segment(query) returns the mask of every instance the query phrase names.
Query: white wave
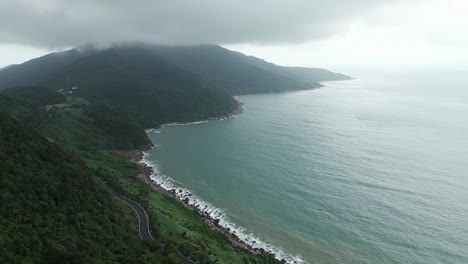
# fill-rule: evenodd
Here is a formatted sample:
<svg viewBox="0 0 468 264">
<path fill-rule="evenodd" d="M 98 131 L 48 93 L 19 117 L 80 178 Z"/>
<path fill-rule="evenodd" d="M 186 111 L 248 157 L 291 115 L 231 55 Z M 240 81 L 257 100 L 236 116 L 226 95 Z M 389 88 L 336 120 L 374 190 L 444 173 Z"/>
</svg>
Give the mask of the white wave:
<svg viewBox="0 0 468 264">
<path fill-rule="evenodd" d="M 168 123 L 161 125 L 161 128 L 173 126 L 182 126 L 200 124 L 213 121 L 222 121 L 231 118 L 235 117 L 240 114 L 244 113 L 247 109 L 243 103 L 241 103 L 240 106 L 241 110 L 238 112 L 224 116 L 220 117 L 212 118 L 204 120 L 197 121 L 191 122 L 176 122 Z M 159 133 L 160 133 L 160 130 L 155 128 L 150 128 L 152 129 L 146 129 L 145 132 L 148 133 L 152 132 Z"/>
<path fill-rule="evenodd" d="M 191 125 L 205 123 L 210 121 L 212 120 L 204 120 L 202 121 L 188 122 L 184 123 L 180 122 L 176 122 L 164 124 L 161 126 L 162 128 L 166 127 L 175 126 L 180 126 Z"/>
<path fill-rule="evenodd" d="M 163 174 L 159 171 L 158 164 L 150 160 L 150 155 L 148 152 L 144 152 L 141 163 L 152 168 L 153 172 L 150 176 L 151 180 L 163 189 L 174 194 L 176 198 L 194 208 L 201 214 L 218 223 L 219 226 L 245 244 L 256 250 L 263 250 L 271 254 L 278 260 L 284 260 L 289 264 L 301 264 L 306 262 L 299 256 L 290 255 L 280 248 L 262 240 L 255 235 L 244 228 L 233 223 L 223 211 L 198 197 L 198 196 L 188 189 L 181 186 L 171 178 Z"/>
</svg>

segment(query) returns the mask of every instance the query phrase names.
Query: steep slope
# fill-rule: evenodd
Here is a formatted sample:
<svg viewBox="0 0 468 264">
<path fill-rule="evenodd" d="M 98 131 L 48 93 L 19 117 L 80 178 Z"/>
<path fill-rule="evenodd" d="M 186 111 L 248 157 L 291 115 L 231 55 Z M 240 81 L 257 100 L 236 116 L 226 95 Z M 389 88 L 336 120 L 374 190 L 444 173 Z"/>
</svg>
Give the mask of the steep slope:
<svg viewBox="0 0 468 264">
<path fill-rule="evenodd" d="M 80 51 L 76 49 L 72 49 L 66 51 L 54 53 L 30 60 L 24 63 L 16 65 L 11 65 L 0 70 L 0 90 L 15 86 L 27 86 L 36 85 L 47 78 L 53 73 L 58 70 L 82 57 L 87 55 L 87 51 Z"/>
<path fill-rule="evenodd" d="M 185 70 L 193 72 L 233 95 L 287 91 L 292 90 L 300 90 L 320 87 L 319 83 L 307 83 L 292 76 L 280 75 L 251 63 L 245 58 L 246 56 L 215 45 L 183 46 L 162 46 L 141 44 L 145 47 L 160 55 L 172 63 Z"/>
<path fill-rule="evenodd" d="M 54 90 L 43 87 L 25 86 L 20 86 L 18 87 L 14 87 L 6 89 L 0 92 L 13 98 L 27 102 L 33 105 L 40 106 L 58 104 L 66 102 L 66 97 L 60 93 Z"/>
<path fill-rule="evenodd" d="M 150 252 L 150 242 L 142 242 L 137 235 L 135 229 L 135 222 L 131 211 L 118 201 L 94 178 L 93 173 L 82 161 L 56 144 L 52 144 L 34 132 L 19 125 L 1 112 L 0 115 L 0 216 L 0 262 L 5 263 L 166 263 L 163 257 L 156 252 Z M 157 248 L 159 244 L 154 244 L 152 248 Z"/>
<path fill-rule="evenodd" d="M 115 190 L 137 201 L 145 207 L 150 219 L 150 227 L 155 238 L 166 245 L 162 251 L 166 254 L 177 252 L 189 257 L 198 263 L 210 264 L 219 263 L 230 263 L 234 264 L 243 263 L 280 263 L 271 256 L 263 254 L 252 254 L 234 245 L 222 234 L 212 229 L 196 211 L 190 210 L 174 199 L 160 192 L 155 191 L 151 186 L 141 180 L 140 167 L 126 159 L 113 155 L 114 151 L 108 151 L 108 137 L 92 127 L 90 122 L 81 109 L 75 108 L 73 109 L 58 109 L 57 112 L 42 131 L 42 135 L 54 138 L 58 144 L 78 155 L 91 167 Z M 174 263 L 161 261 L 165 263 Z"/>
<path fill-rule="evenodd" d="M 142 47 L 150 50 L 165 58 L 166 60 L 182 69 L 197 74 L 210 83 L 216 85 L 218 89 L 222 89 L 233 95 L 272 92 L 279 92 L 293 90 L 300 90 L 320 87 L 319 81 L 345 80 L 351 77 L 317 68 L 291 67 L 283 67 L 252 56 L 247 56 L 239 52 L 235 52 L 216 45 L 174 46 L 169 46 L 146 44 L 128 44 L 113 47 L 125 47 L 129 48 Z M 50 54 L 31 60 L 19 65 L 13 65 L 0 69 L 0 90 L 14 86 L 35 86 L 39 85 L 48 79 L 55 73 L 85 57 L 101 52 L 102 50 L 90 44 L 66 51 Z"/>
<path fill-rule="evenodd" d="M 248 56 L 242 53 L 229 50 L 219 46 L 215 45 L 183 46 L 158 46 L 144 45 L 173 63 L 184 69 L 197 73 L 207 80 L 217 83 L 220 87 L 224 87 L 232 94 L 275 92 L 315 88 L 322 86 L 317 82 L 327 81 L 348 80 L 352 77 L 318 68 L 292 67 L 281 66 L 274 64 L 253 56 Z"/>
<path fill-rule="evenodd" d="M 47 113 L 36 106 L 26 102 L 19 100 L 15 99 L 0 93 L 0 112 L 13 118 L 22 124 L 29 127 L 34 128 L 38 126 L 47 116 Z"/>
<path fill-rule="evenodd" d="M 319 68 L 296 67 L 280 66 L 266 61 L 262 59 L 251 56 L 247 56 L 241 53 L 237 53 L 237 55 L 248 63 L 249 63 L 263 69 L 274 73 L 279 75 L 301 80 L 310 83 L 328 81 L 333 81 L 348 80 L 352 79 L 351 77 L 340 73 L 331 72 L 331 71 Z"/>
<path fill-rule="evenodd" d="M 180 69 L 152 52 L 142 48 L 128 47 L 115 47 L 81 58 L 58 71 L 41 84 L 57 90 L 62 89 L 72 92 L 76 96 L 84 98 L 95 104 L 103 105 L 111 111 L 117 111 L 122 118 L 145 127 L 151 127 L 167 122 L 199 120 L 229 114 L 237 107 L 237 102 L 227 94 L 206 84 L 203 80 L 194 74 Z M 75 86 L 76 91 L 70 89 Z"/>
</svg>

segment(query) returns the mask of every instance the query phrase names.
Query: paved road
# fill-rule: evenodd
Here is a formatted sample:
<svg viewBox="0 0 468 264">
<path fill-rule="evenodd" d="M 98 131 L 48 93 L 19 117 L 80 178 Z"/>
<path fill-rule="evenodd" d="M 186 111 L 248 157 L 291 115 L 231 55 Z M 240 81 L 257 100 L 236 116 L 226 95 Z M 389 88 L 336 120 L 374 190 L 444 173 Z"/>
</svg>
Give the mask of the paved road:
<svg viewBox="0 0 468 264">
<path fill-rule="evenodd" d="M 149 227 L 149 219 L 147 214 L 143 207 L 138 203 L 116 192 L 109 187 L 101 178 L 97 177 L 97 179 L 101 181 L 104 185 L 106 185 L 113 195 L 114 195 L 119 199 L 132 208 L 135 212 L 138 218 L 138 228 L 139 234 L 141 239 L 150 239 L 154 240 Z M 185 256 L 179 254 L 179 260 L 184 264 L 198 264 Z M 39 129 L 43 128 L 47 121 L 53 116 L 54 113 L 49 113 L 49 115 L 37 128 L 36 126 L 36 131 L 39 131 Z"/>
<path fill-rule="evenodd" d="M 154 239 L 152 236 L 149 226 L 149 219 L 147 214 L 143 207 L 138 203 L 115 192 L 111 190 L 114 195 L 133 209 L 137 215 L 139 221 L 138 225 L 138 229 L 140 237 L 143 239 Z"/>
<path fill-rule="evenodd" d="M 180 254 L 179 255 L 179 260 L 184 264 L 197 264 L 197 263 L 186 257 Z"/>
<path fill-rule="evenodd" d="M 142 206 L 136 202 L 111 190 L 111 191 L 114 195 L 133 209 L 136 213 L 139 221 L 138 228 L 140 236 L 143 239 L 154 239 L 151 234 L 151 232 L 149 228 L 149 219 L 147 215 L 147 214 Z M 179 260 L 184 264 L 195 264 L 197 263 L 193 261 L 187 257 L 183 256 L 184 255 L 179 254 Z"/>
<path fill-rule="evenodd" d="M 133 209 L 136 213 L 138 217 L 139 222 L 139 226 L 138 226 L 140 237 L 143 239 L 154 239 L 151 234 L 151 232 L 149 228 L 149 220 L 147 214 L 142 206 L 136 202 L 121 195 L 111 190 L 113 194 Z M 184 264 L 197 264 L 197 263 L 188 258 L 180 254 L 179 255 L 179 260 Z"/>
<path fill-rule="evenodd" d="M 147 214 L 143 207 L 138 203 L 116 192 L 109 186 L 107 184 L 105 181 L 98 177 L 95 177 L 100 181 L 109 189 L 112 194 L 129 206 L 134 210 L 138 218 L 138 228 L 139 234 L 141 239 L 154 239 L 151 233 L 149 226 L 149 219 Z"/>
</svg>

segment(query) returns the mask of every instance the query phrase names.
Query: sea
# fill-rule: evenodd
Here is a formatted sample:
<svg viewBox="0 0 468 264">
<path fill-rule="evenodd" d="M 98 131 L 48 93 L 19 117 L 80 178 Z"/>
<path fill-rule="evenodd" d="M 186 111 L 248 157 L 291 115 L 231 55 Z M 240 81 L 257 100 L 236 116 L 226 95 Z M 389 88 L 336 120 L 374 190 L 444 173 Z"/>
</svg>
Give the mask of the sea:
<svg viewBox="0 0 468 264">
<path fill-rule="evenodd" d="M 242 96 L 236 98 L 244 104 L 244 113 L 224 120 L 167 126 L 149 133 L 149 137 L 157 147 L 145 153 L 145 161 L 155 168 L 153 179 L 167 189 L 176 188 L 181 198 L 189 198 L 190 203 L 218 219 L 221 225 L 233 231 L 242 240 L 253 247 L 262 248 L 291 263 L 331 263 L 388 264 L 393 263 L 430 264 L 468 264 L 468 73 L 419 73 L 385 74 L 355 76 L 355 80 L 324 83 L 327 87 L 304 91 Z"/>
</svg>

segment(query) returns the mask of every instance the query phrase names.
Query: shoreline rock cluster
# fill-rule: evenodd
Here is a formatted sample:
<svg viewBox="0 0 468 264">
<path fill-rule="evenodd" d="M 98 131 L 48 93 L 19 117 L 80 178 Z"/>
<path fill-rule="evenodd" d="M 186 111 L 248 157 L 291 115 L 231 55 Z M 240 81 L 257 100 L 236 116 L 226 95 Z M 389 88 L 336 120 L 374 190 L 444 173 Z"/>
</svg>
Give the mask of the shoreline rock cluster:
<svg viewBox="0 0 468 264">
<path fill-rule="evenodd" d="M 174 188 L 170 189 L 165 189 L 151 178 L 151 177 L 155 172 L 152 167 L 145 162 L 145 152 L 157 147 L 151 144 L 150 146 L 145 146 L 139 149 L 128 151 L 119 151 L 113 152 L 118 155 L 138 164 L 140 171 L 139 178 L 150 186 L 155 190 L 165 195 L 172 197 L 186 208 L 195 212 L 213 229 L 222 233 L 235 245 L 254 254 L 269 254 L 278 259 L 279 256 L 272 252 L 260 247 L 255 247 L 256 240 L 252 241 L 250 245 L 246 242 L 242 241 L 235 230 L 228 227 L 224 227 L 220 225 L 220 219 L 212 216 L 206 212 L 206 208 L 199 204 L 189 204 L 189 198 L 192 194 L 188 193 L 181 195 L 182 190 L 178 190 Z M 160 127 L 180 125 L 186 125 L 226 119 L 242 113 L 245 111 L 244 105 L 240 101 L 235 110 L 230 114 L 223 116 L 201 121 L 186 123 L 182 123 L 176 122 L 163 125 Z M 288 261 L 288 263 L 301 263 L 294 261 Z M 148 133 L 155 129 L 150 129 L 145 131 Z M 283 259 L 284 262 L 287 262 Z"/>
<path fill-rule="evenodd" d="M 227 229 L 219 225 L 220 220 L 212 217 L 195 205 L 190 205 L 188 198 L 181 199 L 177 196 L 176 189 L 167 190 L 163 188 L 150 178 L 155 173 L 152 167 L 144 163 L 144 153 L 156 146 L 146 146 L 143 148 L 124 152 L 120 152 L 119 155 L 126 158 L 131 161 L 138 164 L 140 169 L 140 178 L 154 189 L 162 194 L 170 196 L 190 210 L 194 211 L 212 228 L 225 234 L 232 243 L 254 254 L 267 253 L 267 252 L 259 248 L 254 248 L 240 240 L 239 237 L 228 228 Z M 245 111 L 243 103 L 239 102 L 235 110 L 230 114 L 206 120 L 187 123 L 174 122 L 162 125 L 161 127 L 175 125 L 186 125 L 211 121 L 222 120 L 241 114 Z M 151 133 L 152 129 L 146 131 Z M 192 194 L 186 194 L 189 196 Z"/>
</svg>

